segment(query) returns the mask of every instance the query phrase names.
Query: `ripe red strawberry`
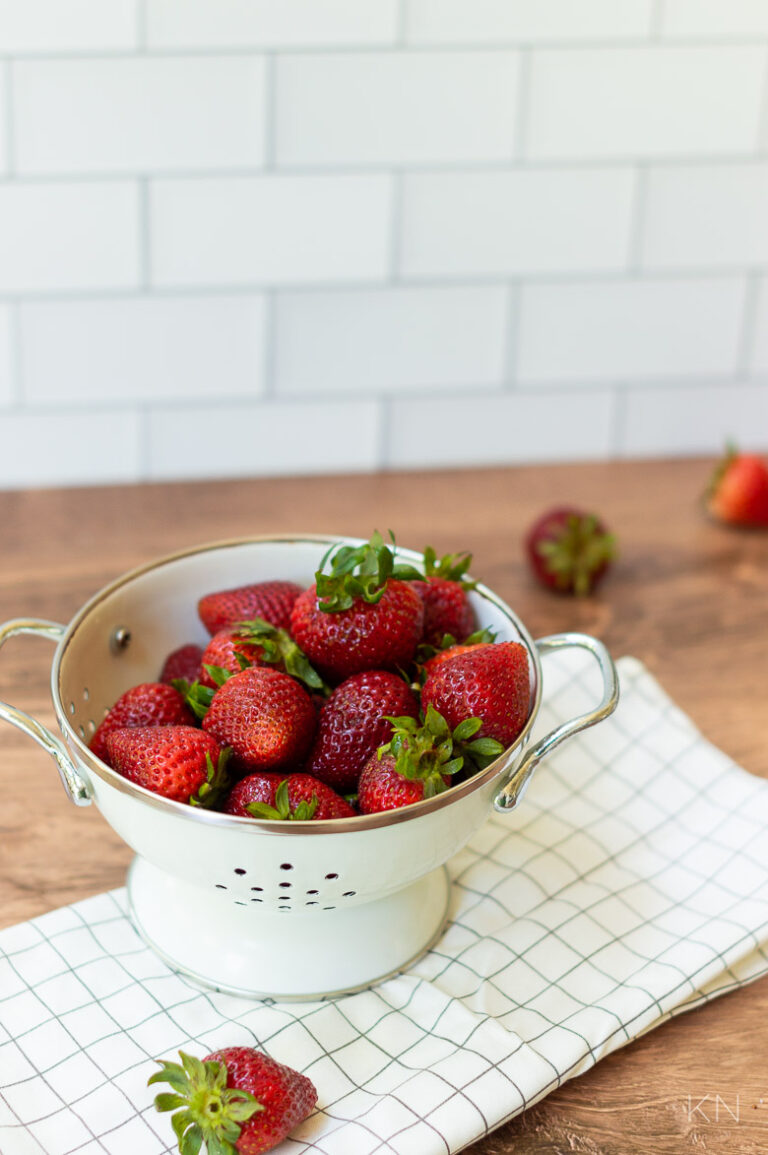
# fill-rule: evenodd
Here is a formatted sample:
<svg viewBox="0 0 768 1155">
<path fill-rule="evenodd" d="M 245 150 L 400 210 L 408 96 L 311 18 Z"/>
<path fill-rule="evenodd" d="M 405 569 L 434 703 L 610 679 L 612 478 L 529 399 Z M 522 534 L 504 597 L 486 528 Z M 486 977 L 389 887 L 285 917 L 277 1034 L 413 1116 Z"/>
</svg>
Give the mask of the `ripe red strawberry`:
<svg viewBox="0 0 768 1155">
<path fill-rule="evenodd" d="M 768 527 L 768 466 L 762 458 L 752 455 L 742 454 L 731 448 L 718 465 L 711 479 L 705 502 L 710 514 L 722 521 L 740 526 Z"/>
<path fill-rule="evenodd" d="M 533 524 L 526 535 L 525 546 L 531 569 L 540 583 L 553 591 L 581 596 L 589 594 L 604 577 L 616 555 L 615 539 L 596 515 L 571 507 L 550 509 Z"/>
<path fill-rule="evenodd" d="M 294 1128 L 311 1114 L 317 1102 L 317 1092 L 311 1081 L 299 1072 L 250 1047 L 239 1046 L 218 1050 L 202 1060 L 179 1051 L 182 1064 L 163 1062 L 160 1070 L 150 1077 L 148 1084 L 169 1082 L 173 1093 L 160 1093 L 154 1098 L 157 1111 L 174 1111 L 171 1122 L 183 1155 L 199 1152 L 203 1142 L 210 1155 L 262 1155 L 282 1142 Z"/>
<path fill-rule="evenodd" d="M 367 759 L 360 776 L 358 790 L 358 803 L 361 813 L 368 814 L 399 808 L 439 794 L 450 786 L 456 774 L 463 771 L 470 773 L 487 765 L 503 750 L 500 744 L 488 738 L 477 738 L 481 725 L 480 718 L 467 718 L 452 730 L 446 721 L 432 706 L 428 706 L 423 723 L 409 717 L 393 718 L 392 739 Z"/>
<path fill-rule="evenodd" d="M 291 632 L 312 663 L 328 681 L 337 682 L 356 673 L 374 669 L 395 669 L 406 666 L 414 656 L 422 632 L 424 612 L 422 601 L 408 582 L 419 576 L 413 566 L 395 566 L 393 553 L 375 533 L 370 543 L 359 547 L 342 546 L 332 559 L 330 575 L 318 570 L 315 584 L 297 598 L 291 616 Z"/>
<path fill-rule="evenodd" d="M 307 765 L 308 772 L 344 794 L 356 790 L 361 769 L 367 758 L 392 736 L 392 726 L 387 716 L 410 716 L 417 719 L 419 712 L 419 702 L 408 684 L 398 675 L 386 671 L 374 670 L 354 675 L 342 682 L 332 693 L 321 710 L 317 734 Z"/>
<path fill-rule="evenodd" d="M 107 735 L 106 744 L 111 764 L 123 777 L 155 793 L 180 802 L 194 802 L 201 805 L 212 805 L 225 784 L 225 768 L 227 757 L 213 738 L 196 727 L 184 725 L 161 725 L 114 730 Z"/>
<path fill-rule="evenodd" d="M 205 667 L 210 666 L 219 668 L 233 674 L 240 672 L 247 665 L 263 665 L 263 650 L 261 646 L 248 642 L 236 628 L 227 628 L 214 634 L 202 655 L 199 678 L 200 685 L 214 687 L 218 684 Z"/>
<path fill-rule="evenodd" d="M 90 743 L 90 750 L 104 761 L 109 761 L 105 738 L 111 731 L 122 728 L 131 727 L 188 724 L 194 724 L 194 718 L 185 703 L 183 696 L 174 688 L 161 682 L 135 685 L 118 698 L 94 733 Z"/>
<path fill-rule="evenodd" d="M 433 548 L 428 546 L 424 552 L 424 570 L 427 580 L 413 582 L 412 587 L 420 595 L 424 605 L 425 612 L 422 642 L 434 646 L 439 646 L 444 636 L 449 635 L 457 642 L 462 642 L 474 631 L 476 624 L 475 615 L 466 594 L 477 585 L 465 577 L 472 559 L 470 554 L 449 554 L 438 560 Z"/>
<path fill-rule="evenodd" d="M 285 777 L 278 773 L 258 772 L 244 777 L 232 788 L 222 807 L 224 812 L 231 815 L 279 820 L 318 820 L 354 817 L 356 812 L 351 805 L 328 785 L 307 773 L 295 773 Z"/>
<path fill-rule="evenodd" d="M 298 766 L 302 763 L 312 743 L 317 722 L 316 712 L 310 695 L 293 677 L 272 668 L 253 666 L 230 677 L 215 693 L 202 722 L 203 729 L 214 737 L 222 745 L 230 746 L 241 767 L 251 770 L 277 770 Z"/>
<path fill-rule="evenodd" d="M 530 703 L 530 684 L 528 658 L 524 645 L 514 642 L 497 642 L 461 649 L 454 657 L 449 650 L 426 664 L 427 675 L 422 690 L 422 704 L 424 708 L 431 705 L 443 716 L 450 727 L 455 728 L 465 719 L 476 716 L 483 721 L 479 736 L 497 739 L 505 748 L 515 740 L 527 721 Z"/>
<path fill-rule="evenodd" d="M 158 681 L 171 685 L 177 678 L 193 683 L 197 678 L 199 673 L 203 651 L 200 646 L 191 643 L 180 647 L 169 654 L 166 658 Z"/>
<path fill-rule="evenodd" d="M 279 628 L 289 629 L 291 609 L 302 588 L 293 582 L 274 580 L 213 592 L 200 599 L 198 603 L 198 612 L 202 622 L 212 635 L 237 622 L 260 618 Z"/>
</svg>

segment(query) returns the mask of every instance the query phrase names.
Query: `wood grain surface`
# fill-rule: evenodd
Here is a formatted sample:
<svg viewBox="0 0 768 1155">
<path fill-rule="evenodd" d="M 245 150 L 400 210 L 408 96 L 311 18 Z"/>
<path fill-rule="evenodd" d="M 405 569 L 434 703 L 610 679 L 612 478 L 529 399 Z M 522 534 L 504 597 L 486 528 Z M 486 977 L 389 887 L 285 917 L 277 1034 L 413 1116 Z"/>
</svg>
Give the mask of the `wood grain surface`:
<svg viewBox="0 0 768 1155">
<path fill-rule="evenodd" d="M 572 628 L 597 634 L 616 656 L 635 654 L 709 738 L 754 774 L 768 777 L 766 678 L 768 642 L 768 534 L 734 530 L 706 520 L 699 499 L 712 462 L 685 460 L 334 477 L 0 493 L 0 620 L 26 615 L 68 622 L 86 599 L 124 571 L 180 548 L 250 534 L 300 531 L 368 536 L 373 528 L 394 530 L 402 546 L 473 551 L 473 571 L 512 605 L 535 636 Z M 582 1152 L 597 1155 L 712 1153 L 754 1155 L 768 1149 L 768 982 L 761 980 L 663 1026 L 612 1056 L 469 1149 L 475 1155 Z M 0 729 L 0 927 L 123 883 L 130 853 L 94 808 L 76 809 L 67 801 L 50 760 L 39 747 L 8 725 Z M 619 537 L 621 557 L 599 594 L 579 602 L 555 596 L 533 585 L 521 551 L 525 527 L 544 508 L 566 501 L 599 511 Z M 52 645 L 38 638 L 13 638 L 0 654 L 0 696 L 54 727 L 49 684 Z"/>
</svg>

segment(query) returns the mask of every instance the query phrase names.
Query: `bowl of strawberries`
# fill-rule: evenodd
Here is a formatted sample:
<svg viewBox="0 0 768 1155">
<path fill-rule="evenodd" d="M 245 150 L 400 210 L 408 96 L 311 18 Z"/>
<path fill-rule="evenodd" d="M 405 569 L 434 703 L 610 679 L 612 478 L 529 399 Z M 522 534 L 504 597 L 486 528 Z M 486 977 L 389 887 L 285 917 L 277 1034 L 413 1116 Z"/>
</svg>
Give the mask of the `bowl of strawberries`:
<svg viewBox="0 0 768 1155">
<path fill-rule="evenodd" d="M 67 626 L 23 617 L 0 625 L 0 645 L 14 634 L 39 634 L 57 642 L 52 665 L 52 694 L 59 735 L 19 709 L 0 703 L 0 715 L 38 741 L 53 758 L 70 798 L 78 805 L 94 804 L 135 853 L 127 881 L 131 917 L 141 936 L 176 970 L 203 985 L 250 997 L 319 998 L 359 989 L 405 968 L 439 938 L 447 918 L 450 889 L 446 864 L 493 811 L 516 807 L 539 760 L 568 736 L 607 717 L 618 701 L 617 673 L 603 644 L 588 635 L 566 633 L 534 641 L 511 607 L 469 575 L 470 557 L 403 550 L 375 533 L 369 542 L 312 535 L 263 537 L 214 543 L 165 557 L 119 578 L 89 600 Z M 542 698 L 542 654 L 571 645 L 589 650 L 602 672 L 603 698 L 594 709 L 533 743 L 531 736 Z"/>
</svg>

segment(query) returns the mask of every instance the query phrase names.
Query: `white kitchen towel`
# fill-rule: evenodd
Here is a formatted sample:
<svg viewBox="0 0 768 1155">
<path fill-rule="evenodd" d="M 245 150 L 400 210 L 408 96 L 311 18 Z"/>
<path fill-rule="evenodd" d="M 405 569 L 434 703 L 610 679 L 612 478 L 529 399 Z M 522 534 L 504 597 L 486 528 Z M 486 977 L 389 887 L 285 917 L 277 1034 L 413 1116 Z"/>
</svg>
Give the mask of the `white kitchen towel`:
<svg viewBox="0 0 768 1155">
<path fill-rule="evenodd" d="M 451 921 L 441 942 L 409 970 L 370 990 L 332 1002 L 274 1004 L 201 991 L 169 970 L 138 938 L 126 917 L 124 891 L 108 892 L 0 932 L 0 1152 L 4 1155 L 158 1155 L 175 1150 L 169 1116 L 156 1114 L 147 1082 L 158 1058 L 175 1058 L 179 1047 L 200 1056 L 228 1044 L 253 1044 L 309 1075 L 320 1093 L 317 1112 L 277 1149 L 280 1155 L 373 1155 L 452 1155 L 613 1051 L 674 1015 L 756 978 L 768 970 L 768 783 L 748 774 L 705 740 L 636 659 L 621 659 L 622 702 L 612 718 L 566 743 L 540 767 L 518 812 L 491 819 L 450 863 L 453 885 Z M 545 699 L 537 733 L 592 707 L 597 693 L 593 678 L 574 658 L 554 653 L 545 660 Z"/>
</svg>

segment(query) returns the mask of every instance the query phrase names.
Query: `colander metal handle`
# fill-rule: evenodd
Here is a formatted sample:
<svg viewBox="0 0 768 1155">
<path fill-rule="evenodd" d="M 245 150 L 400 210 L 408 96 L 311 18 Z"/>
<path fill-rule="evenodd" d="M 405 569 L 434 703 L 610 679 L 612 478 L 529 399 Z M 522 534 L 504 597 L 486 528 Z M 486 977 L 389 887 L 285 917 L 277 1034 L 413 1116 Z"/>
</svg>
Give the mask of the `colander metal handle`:
<svg viewBox="0 0 768 1155">
<path fill-rule="evenodd" d="M 55 761 L 63 784 L 71 800 L 77 805 L 83 806 L 91 803 L 91 789 L 89 784 L 72 762 L 64 743 L 45 726 L 33 717 L 7 703 L 0 701 L 0 717 L 32 737 Z M 21 634 L 37 635 L 58 642 L 64 634 L 66 627 L 54 622 L 35 619 L 21 618 L 8 621 L 0 626 L 0 647 L 11 637 Z"/>
<path fill-rule="evenodd" d="M 535 644 L 541 655 L 560 649 L 575 647 L 583 648 L 590 652 L 598 662 L 603 678 L 603 696 L 599 705 L 592 711 L 565 722 L 537 742 L 527 753 L 506 784 L 494 800 L 494 808 L 501 812 L 508 812 L 518 805 L 539 762 L 569 737 L 593 725 L 607 717 L 615 710 L 619 699 L 619 685 L 617 671 L 608 650 L 600 641 L 589 635 L 570 632 L 548 636 L 537 640 Z"/>
</svg>

